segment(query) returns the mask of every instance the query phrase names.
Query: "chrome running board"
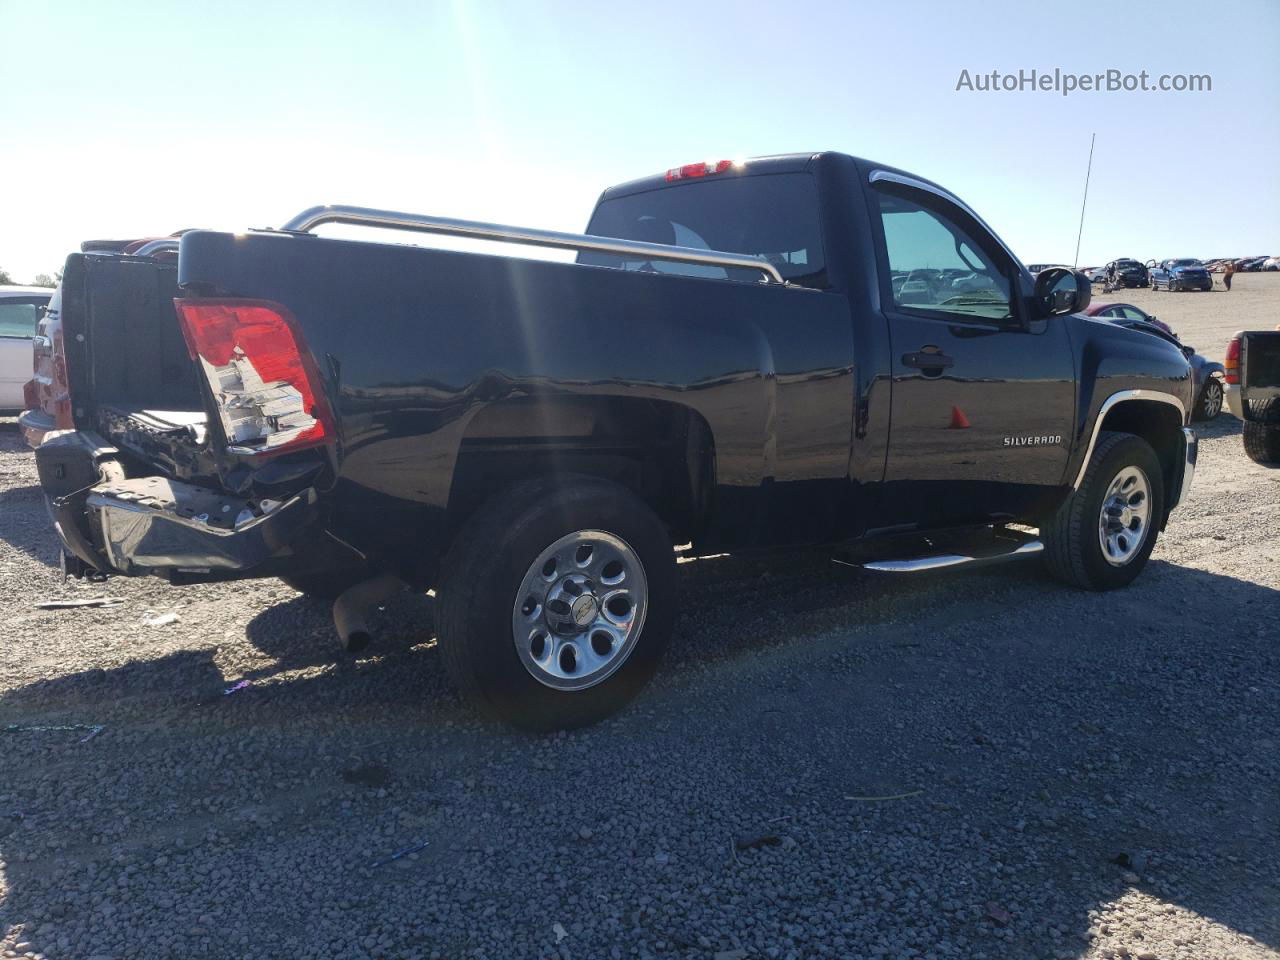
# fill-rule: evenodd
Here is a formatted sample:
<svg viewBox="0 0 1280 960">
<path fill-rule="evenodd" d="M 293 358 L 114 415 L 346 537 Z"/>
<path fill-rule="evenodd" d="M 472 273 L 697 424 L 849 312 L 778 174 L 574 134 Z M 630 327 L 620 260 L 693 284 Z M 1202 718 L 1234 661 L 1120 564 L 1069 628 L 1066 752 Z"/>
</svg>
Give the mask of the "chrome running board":
<svg viewBox="0 0 1280 960">
<path fill-rule="evenodd" d="M 980 556 L 975 556 L 956 554 L 942 554 L 911 559 L 874 561 L 858 564 L 864 569 L 881 572 L 902 573 L 911 573 L 950 568 L 965 565 L 997 562 L 1017 557 L 1041 553 L 1045 547 L 1040 540 L 1032 540 L 1020 544 L 1005 552 Z"/>
<path fill-rule="evenodd" d="M 910 544 L 897 539 L 896 548 L 881 544 L 878 557 L 869 556 L 869 551 L 876 548 L 870 543 L 860 544 L 857 551 L 863 555 L 858 557 L 852 549 L 832 557 L 836 563 L 872 571 L 891 573 L 914 573 L 1001 562 L 1044 552 L 1044 545 L 1038 538 L 1021 531 L 1008 529 L 990 530 L 983 536 L 944 534 L 916 540 Z"/>
</svg>

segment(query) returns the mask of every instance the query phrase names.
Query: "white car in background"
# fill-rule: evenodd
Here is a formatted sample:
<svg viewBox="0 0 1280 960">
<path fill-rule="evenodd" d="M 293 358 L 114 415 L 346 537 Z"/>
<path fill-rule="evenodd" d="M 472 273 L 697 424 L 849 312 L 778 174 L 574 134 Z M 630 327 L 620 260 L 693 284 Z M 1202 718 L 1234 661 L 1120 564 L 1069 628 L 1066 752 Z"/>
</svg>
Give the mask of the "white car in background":
<svg viewBox="0 0 1280 960">
<path fill-rule="evenodd" d="M 53 292 L 51 288 L 11 286 L 0 286 L 0 415 L 11 415 L 20 412 L 24 406 L 23 386 L 31 378 L 33 363 L 33 341 L 41 311 L 48 304 Z"/>
</svg>

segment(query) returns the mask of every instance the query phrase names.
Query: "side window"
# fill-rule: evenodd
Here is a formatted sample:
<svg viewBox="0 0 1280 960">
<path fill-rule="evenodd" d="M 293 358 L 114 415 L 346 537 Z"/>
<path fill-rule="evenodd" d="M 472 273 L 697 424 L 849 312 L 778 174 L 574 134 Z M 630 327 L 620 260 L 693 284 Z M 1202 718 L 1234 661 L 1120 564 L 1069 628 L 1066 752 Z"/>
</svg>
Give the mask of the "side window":
<svg viewBox="0 0 1280 960">
<path fill-rule="evenodd" d="M 1131 321 L 1144 321 L 1147 319 L 1145 314 L 1133 307 L 1115 308 L 1118 314 Z"/>
<path fill-rule="evenodd" d="M 880 192 L 879 197 L 881 219 L 889 262 L 894 304 L 907 312 L 923 311 L 988 322 L 1006 322 L 1012 318 L 1009 278 L 980 247 L 965 230 L 943 214 L 899 195 Z"/>
<path fill-rule="evenodd" d="M 30 339 L 34 336 L 38 318 L 38 305 L 33 303 L 13 302 L 0 301 L 0 337 Z"/>
</svg>

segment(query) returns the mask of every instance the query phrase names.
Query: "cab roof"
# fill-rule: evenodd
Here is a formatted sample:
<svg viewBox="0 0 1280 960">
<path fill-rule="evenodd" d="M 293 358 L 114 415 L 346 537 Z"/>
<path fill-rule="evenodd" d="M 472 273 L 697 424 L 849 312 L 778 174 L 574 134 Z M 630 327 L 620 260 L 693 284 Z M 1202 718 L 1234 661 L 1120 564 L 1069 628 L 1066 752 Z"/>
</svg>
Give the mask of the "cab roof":
<svg viewBox="0 0 1280 960">
<path fill-rule="evenodd" d="M 809 152 L 747 158 L 743 163 L 745 169 L 734 171 L 734 175 L 741 176 L 802 172 L 810 168 L 811 164 L 824 154 Z M 680 165 L 660 173 L 639 178 L 606 188 L 600 197 L 601 201 L 667 187 L 680 185 L 687 182 L 689 178 L 668 179 L 671 172 L 681 170 Z M 709 166 L 714 166 L 717 160 L 706 161 Z M 724 174 L 710 174 L 708 180 Z"/>
<path fill-rule="evenodd" d="M 945 187 L 914 172 L 836 151 L 816 151 L 751 157 L 741 161 L 708 160 L 704 162 L 706 167 L 711 168 L 722 162 L 742 163 L 742 169 L 716 174 L 710 168 L 703 175 L 687 176 L 671 176 L 682 171 L 682 166 L 676 166 L 657 174 L 639 178 L 606 188 L 598 202 L 653 190 L 682 185 L 692 179 L 715 179 L 726 175 L 746 176 L 806 172 L 825 160 L 850 163 L 858 168 L 864 176 L 874 169 L 907 177 L 953 196 Z"/>
</svg>

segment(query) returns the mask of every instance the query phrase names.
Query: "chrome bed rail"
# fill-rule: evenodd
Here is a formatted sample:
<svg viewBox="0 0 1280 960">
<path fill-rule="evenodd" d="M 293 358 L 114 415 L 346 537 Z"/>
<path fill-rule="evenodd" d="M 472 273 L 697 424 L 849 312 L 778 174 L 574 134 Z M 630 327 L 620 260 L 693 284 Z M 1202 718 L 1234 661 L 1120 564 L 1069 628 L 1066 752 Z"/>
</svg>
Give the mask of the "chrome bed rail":
<svg viewBox="0 0 1280 960">
<path fill-rule="evenodd" d="M 784 279 L 774 265 L 761 256 L 537 229 L 343 205 L 323 205 L 305 210 L 287 222 L 281 230 L 296 233 L 308 233 L 315 227 L 325 223 L 342 223 L 557 248 L 584 250 L 706 265 L 758 270 L 764 275 L 765 281 L 785 285 Z"/>
</svg>

